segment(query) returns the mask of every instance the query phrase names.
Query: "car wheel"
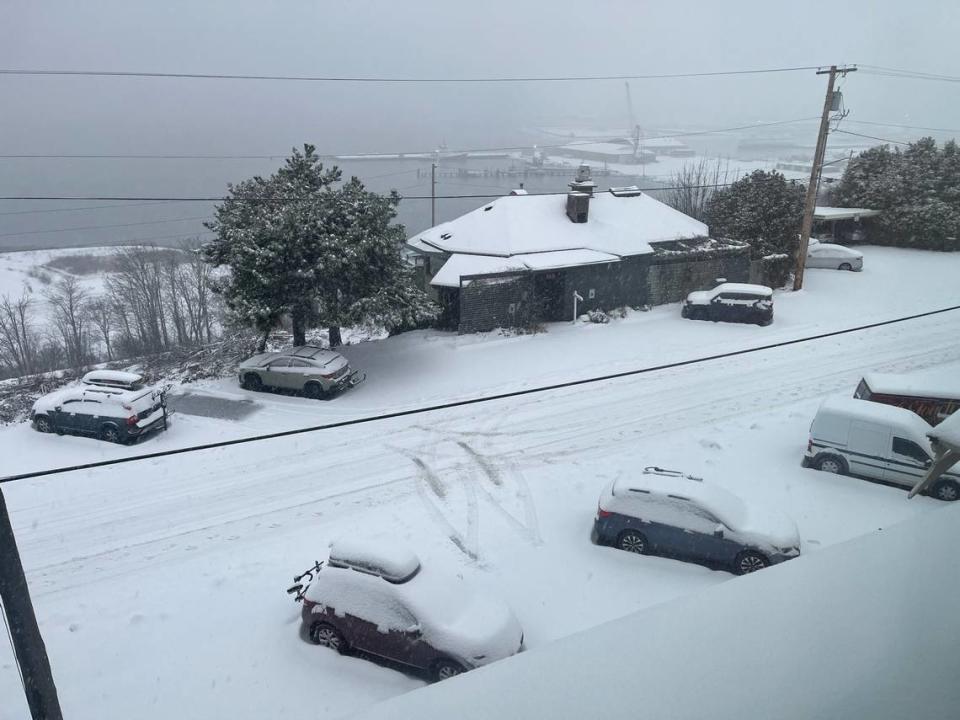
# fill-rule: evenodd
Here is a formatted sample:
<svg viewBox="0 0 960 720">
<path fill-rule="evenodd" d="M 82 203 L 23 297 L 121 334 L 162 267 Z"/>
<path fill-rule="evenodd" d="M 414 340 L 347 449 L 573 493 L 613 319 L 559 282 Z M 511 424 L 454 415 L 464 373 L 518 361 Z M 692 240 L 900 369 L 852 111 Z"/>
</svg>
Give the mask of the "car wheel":
<svg viewBox="0 0 960 720">
<path fill-rule="evenodd" d="M 838 269 L 842 271 L 852 271 L 852 265 L 849 263 L 843 263 L 841 264 L 840 264 Z"/>
<path fill-rule="evenodd" d="M 112 443 L 121 443 L 121 436 L 117 427 L 113 425 L 106 425 L 101 428 L 100 435 L 101 440 Z"/>
<path fill-rule="evenodd" d="M 36 430 L 43 433 L 47 433 L 51 432 L 52 428 L 49 418 L 43 415 L 35 417 L 35 426 Z"/>
<path fill-rule="evenodd" d="M 328 647 L 342 654 L 347 652 L 348 646 L 346 641 L 341 633 L 334 627 L 328 623 L 318 622 L 311 625 L 309 632 L 309 636 L 312 642 L 316 644 Z"/>
<path fill-rule="evenodd" d="M 316 399 L 321 399 L 326 396 L 326 392 L 319 382 L 308 382 L 304 387 L 304 394 L 307 398 Z"/>
<path fill-rule="evenodd" d="M 955 481 L 947 479 L 937 482 L 934 486 L 931 493 L 935 498 L 944 501 L 955 501 L 960 499 L 960 485 Z"/>
<path fill-rule="evenodd" d="M 634 530 L 627 530 L 619 535 L 617 541 L 617 547 L 625 551 L 640 554 L 645 554 L 648 548 L 647 540 L 643 534 Z"/>
<path fill-rule="evenodd" d="M 262 390 L 263 384 L 261 378 L 256 373 L 249 373 L 244 376 L 243 388 L 254 391 L 258 391 Z"/>
<path fill-rule="evenodd" d="M 769 560 L 764 556 L 757 552 L 748 550 L 741 553 L 737 556 L 734 565 L 734 572 L 738 575 L 742 575 L 751 573 L 769 566 Z"/>
<path fill-rule="evenodd" d="M 465 672 L 464 668 L 460 664 L 448 659 L 441 659 L 435 663 L 432 669 L 433 678 L 437 681 L 445 680 Z"/>
<path fill-rule="evenodd" d="M 845 461 L 841 458 L 833 455 L 825 455 L 816 459 L 814 466 L 817 469 L 825 472 L 842 475 L 847 473 L 847 469 Z"/>
</svg>

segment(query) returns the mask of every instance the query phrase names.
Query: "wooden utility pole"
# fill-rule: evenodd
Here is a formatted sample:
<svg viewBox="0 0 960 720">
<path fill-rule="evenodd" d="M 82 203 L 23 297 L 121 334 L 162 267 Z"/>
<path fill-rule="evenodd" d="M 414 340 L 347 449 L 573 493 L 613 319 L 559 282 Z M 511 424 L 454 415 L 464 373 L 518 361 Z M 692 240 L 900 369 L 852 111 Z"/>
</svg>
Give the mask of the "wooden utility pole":
<svg viewBox="0 0 960 720">
<path fill-rule="evenodd" d="M 801 235 L 796 259 L 793 290 L 798 290 L 802 289 L 806 258 L 812 226 L 821 172 L 826 148 L 830 117 L 830 113 L 833 105 L 835 81 L 837 74 L 845 75 L 849 72 L 855 72 L 856 68 L 838 68 L 835 64 L 827 70 L 817 70 L 818 75 L 829 74 L 827 89 L 811 172 L 810 180 L 807 188 L 802 222 Z"/>
<path fill-rule="evenodd" d="M 33 720 L 63 720 L 51 669 L 45 647 L 35 616 L 26 580 L 2 491 L 0 489 L 0 595 L 13 644 L 15 657 L 21 671 L 27 703 Z"/>
<path fill-rule="evenodd" d="M 436 226 L 436 171 L 437 165 L 435 162 L 431 164 L 431 227 Z"/>
</svg>

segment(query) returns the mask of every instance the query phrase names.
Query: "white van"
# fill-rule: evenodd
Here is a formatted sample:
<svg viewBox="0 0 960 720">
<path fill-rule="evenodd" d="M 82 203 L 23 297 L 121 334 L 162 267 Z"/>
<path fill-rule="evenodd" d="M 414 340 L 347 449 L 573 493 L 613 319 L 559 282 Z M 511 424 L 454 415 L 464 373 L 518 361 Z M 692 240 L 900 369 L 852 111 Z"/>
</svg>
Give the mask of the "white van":
<svg viewBox="0 0 960 720">
<path fill-rule="evenodd" d="M 932 462 L 933 454 L 927 434 L 933 428 L 919 416 L 907 409 L 858 399 L 837 397 L 827 399 L 822 403 L 812 424 L 803 466 L 833 473 L 862 476 L 909 488 L 914 486 Z M 930 494 L 939 499 L 949 501 L 960 499 L 960 475 L 948 472 L 930 489 Z"/>
</svg>

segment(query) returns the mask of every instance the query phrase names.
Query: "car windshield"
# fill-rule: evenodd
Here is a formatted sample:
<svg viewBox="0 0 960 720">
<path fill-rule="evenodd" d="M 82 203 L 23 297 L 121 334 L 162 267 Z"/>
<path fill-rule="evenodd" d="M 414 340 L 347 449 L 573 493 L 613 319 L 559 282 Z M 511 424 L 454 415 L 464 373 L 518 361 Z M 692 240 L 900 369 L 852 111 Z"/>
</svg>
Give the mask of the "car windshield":
<svg viewBox="0 0 960 720">
<path fill-rule="evenodd" d="M 482 2 L 143 2 L 4 2 L 0 11 L 0 615 L 0 718 L 104 719 L 457 718 L 947 718 L 959 715 L 955 550 L 960 543 L 960 452 L 935 434 L 960 411 L 960 2 L 684 2 L 497 0 Z M 310 604 L 338 572 L 357 582 L 341 608 Z M 364 624 L 373 586 L 391 610 Z M 426 633 L 413 632 L 392 599 L 403 598 Z"/>
</svg>

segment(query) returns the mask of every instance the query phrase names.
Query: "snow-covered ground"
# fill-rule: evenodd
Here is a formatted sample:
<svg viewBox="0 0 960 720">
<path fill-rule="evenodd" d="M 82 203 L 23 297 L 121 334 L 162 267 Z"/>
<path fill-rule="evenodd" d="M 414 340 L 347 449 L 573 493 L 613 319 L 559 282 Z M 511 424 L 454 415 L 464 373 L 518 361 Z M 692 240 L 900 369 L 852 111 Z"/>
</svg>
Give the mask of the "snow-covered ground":
<svg viewBox="0 0 960 720">
<path fill-rule="evenodd" d="M 0 296 L 7 295 L 12 298 L 19 298 L 24 291 L 40 300 L 43 291 L 52 287 L 57 280 L 70 274 L 64 270 L 48 266 L 50 262 L 62 258 L 87 255 L 99 256 L 111 254 L 116 251 L 117 247 L 88 247 L 10 252 L 0 253 Z M 94 294 L 102 292 L 106 275 L 100 272 L 76 276 L 84 288 Z"/>
<path fill-rule="evenodd" d="M 463 577 L 509 602 L 522 622 L 531 653 L 551 641 L 646 607 L 735 579 L 722 571 L 592 546 L 587 540 L 600 489 L 612 478 L 650 464 L 685 469 L 744 496 L 778 506 L 795 518 L 805 554 L 930 511 L 940 504 L 925 497 L 908 502 L 902 490 L 800 468 L 809 423 L 821 397 L 836 392 L 851 394 L 864 371 L 902 372 L 939 366 L 960 368 L 960 312 L 695 365 L 381 422 L 15 483 L 4 488 L 66 713 L 71 718 L 272 717 L 291 712 L 336 718 L 424 684 L 394 670 L 308 645 L 298 637 L 298 607 L 283 593 L 293 574 L 320 558 L 332 539 L 351 534 L 386 544 L 395 536 L 416 549 L 424 563 Z M 133 448 L 107 446 L 97 441 L 37 434 L 24 424 L 0 431 L 4 474 L 300 426 L 713 354 L 957 304 L 960 256 L 865 247 L 865 272 L 809 271 L 804 292 L 776 296 L 776 321 L 768 328 L 683 321 L 675 304 L 604 325 L 551 325 L 547 334 L 517 337 L 420 332 L 344 349 L 354 365 L 368 371 L 368 382 L 330 402 L 246 392 L 229 379 L 189 391 L 221 399 L 250 400 L 254 408 L 236 421 L 179 413 L 170 431 Z M 0 649 L 0 707 L 13 718 L 25 715 L 17 675 L 6 649 Z"/>
</svg>

